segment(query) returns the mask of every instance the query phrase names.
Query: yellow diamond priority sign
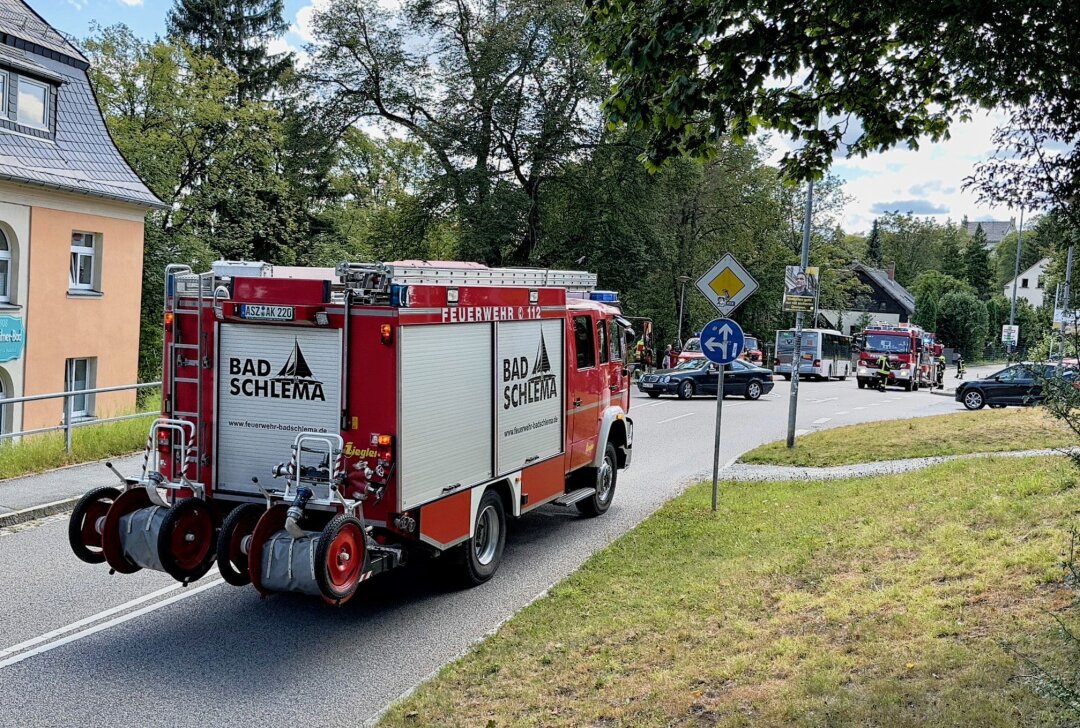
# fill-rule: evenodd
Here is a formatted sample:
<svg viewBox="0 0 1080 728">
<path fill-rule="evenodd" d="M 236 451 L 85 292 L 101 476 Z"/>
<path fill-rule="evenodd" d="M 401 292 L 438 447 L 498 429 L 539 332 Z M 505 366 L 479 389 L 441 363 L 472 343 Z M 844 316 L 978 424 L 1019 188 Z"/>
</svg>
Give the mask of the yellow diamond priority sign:
<svg viewBox="0 0 1080 728">
<path fill-rule="evenodd" d="M 732 255 L 727 254 L 703 276 L 697 282 L 697 287 L 723 316 L 727 316 L 732 312 L 756 291 L 759 285 Z"/>
</svg>

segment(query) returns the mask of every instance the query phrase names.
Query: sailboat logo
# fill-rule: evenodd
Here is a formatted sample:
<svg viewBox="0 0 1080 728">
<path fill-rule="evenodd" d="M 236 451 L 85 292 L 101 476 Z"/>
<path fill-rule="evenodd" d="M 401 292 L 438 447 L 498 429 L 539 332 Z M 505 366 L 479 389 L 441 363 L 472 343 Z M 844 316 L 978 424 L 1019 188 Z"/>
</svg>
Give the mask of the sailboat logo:
<svg viewBox="0 0 1080 728">
<path fill-rule="evenodd" d="M 537 352 L 532 369 L 531 375 L 535 377 L 539 374 L 546 374 L 551 372 L 551 365 L 542 331 Z"/>
<path fill-rule="evenodd" d="M 313 374 L 298 344 L 298 339 L 294 337 L 294 347 L 286 362 L 274 379 L 279 380 L 290 380 L 295 381 L 302 378 L 314 381 Z"/>
</svg>

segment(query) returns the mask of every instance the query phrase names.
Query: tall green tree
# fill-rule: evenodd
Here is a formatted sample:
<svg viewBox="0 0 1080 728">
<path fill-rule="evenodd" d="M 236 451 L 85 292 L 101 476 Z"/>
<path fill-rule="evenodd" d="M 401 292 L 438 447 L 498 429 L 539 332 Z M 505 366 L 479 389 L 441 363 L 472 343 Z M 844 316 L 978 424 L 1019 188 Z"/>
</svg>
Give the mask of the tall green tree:
<svg viewBox="0 0 1080 728">
<path fill-rule="evenodd" d="M 879 218 L 882 250 L 882 262 L 896 264 L 896 278 L 902 285 L 909 286 L 924 271 L 936 269 L 941 265 L 941 241 L 945 230 L 931 218 L 918 218 L 913 215 L 890 211 Z"/>
<path fill-rule="evenodd" d="M 950 221 L 946 223 L 941 237 L 940 248 L 941 272 L 960 280 L 966 279 L 966 271 L 963 255 L 964 245 L 967 235 L 965 230 Z"/>
<path fill-rule="evenodd" d="M 236 93 L 240 101 L 264 98 L 292 65 L 291 54 L 271 54 L 267 49 L 267 43 L 283 34 L 289 28 L 283 17 L 284 0 L 176 0 L 167 17 L 167 27 L 170 36 L 191 46 L 198 54 L 211 57 L 238 76 Z"/>
<path fill-rule="evenodd" d="M 964 272 L 964 279 L 974 290 L 977 295 L 984 300 L 988 300 L 994 289 L 994 276 L 991 264 L 990 253 L 987 247 L 987 236 L 980 224 L 973 235 L 969 238 L 963 250 Z"/>
<path fill-rule="evenodd" d="M 964 292 L 952 292 L 943 296 L 939 303 L 936 332 L 939 338 L 946 346 L 959 349 L 967 359 L 974 359 L 982 354 L 989 330 L 989 319 L 986 304 L 970 293 Z"/>
<path fill-rule="evenodd" d="M 974 290 L 966 281 L 955 278 L 936 270 L 932 270 L 921 273 L 910 288 L 915 297 L 915 312 L 913 318 L 913 322 L 930 331 L 936 331 L 942 298 L 950 292 L 963 292 L 974 295 Z"/>
<path fill-rule="evenodd" d="M 871 265 L 879 267 L 883 264 L 883 253 L 881 235 L 879 228 L 879 220 L 875 218 L 871 231 L 866 243 L 866 256 L 867 260 Z"/>
</svg>

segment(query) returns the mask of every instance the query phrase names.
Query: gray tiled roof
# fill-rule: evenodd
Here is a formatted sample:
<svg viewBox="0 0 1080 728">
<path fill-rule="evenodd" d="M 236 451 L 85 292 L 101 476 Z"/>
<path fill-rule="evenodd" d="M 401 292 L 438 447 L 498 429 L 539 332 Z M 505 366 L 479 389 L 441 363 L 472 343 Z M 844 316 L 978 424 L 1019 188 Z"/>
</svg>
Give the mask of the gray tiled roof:
<svg viewBox="0 0 1080 728">
<path fill-rule="evenodd" d="M 56 111 L 55 135 L 49 139 L 0 129 L 0 179 L 155 207 L 163 205 L 135 173 L 117 148 L 108 132 L 84 69 L 87 65 L 83 56 L 20 0 L 0 0 L 0 63 L 59 83 Z M 34 43 L 37 47 L 14 47 L 12 36 Z"/>
<path fill-rule="evenodd" d="M 978 227 L 982 227 L 983 231 L 986 235 L 988 244 L 995 244 L 1000 242 L 1003 238 L 1016 229 L 1015 224 L 1011 221 L 968 221 L 966 227 L 969 235 L 974 235 Z"/>
<path fill-rule="evenodd" d="M 85 63 L 87 59 L 57 31 L 21 0 L 0 0 L 0 32 L 35 44 Z"/>
<path fill-rule="evenodd" d="M 892 298 L 911 315 L 915 309 L 915 300 L 913 294 L 894 280 L 890 279 L 887 271 L 871 267 L 861 263 L 856 263 L 852 266 L 852 270 L 861 271 Z"/>
</svg>

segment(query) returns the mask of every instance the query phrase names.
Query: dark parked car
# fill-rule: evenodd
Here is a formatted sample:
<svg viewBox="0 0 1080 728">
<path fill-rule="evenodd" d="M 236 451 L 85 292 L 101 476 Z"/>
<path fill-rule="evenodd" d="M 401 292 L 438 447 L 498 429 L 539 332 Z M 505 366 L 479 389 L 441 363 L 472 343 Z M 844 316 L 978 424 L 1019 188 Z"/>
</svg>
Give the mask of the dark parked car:
<svg viewBox="0 0 1080 728">
<path fill-rule="evenodd" d="M 681 363 L 673 369 L 660 371 L 642 377 L 638 384 L 639 390 L 654 398 L 664 394 L 675 394 L 682 399 L 688 399 L 696 394 L 715 395 L 717 391 L 718 366 L 704 359 L 694 359 Z M 758 399 L 774 387 L 772 371 L 743 361 L 737 361 L 726 366 L 724 395 L 740 395 L 752 400 Z"/>
<path fill-rule="evenodd" d="M 955 399 L 970 410 L 977 410 L 988 404 L 991 408 L 999 408 L 1011 405 L 1018 406 L 1027 406 L 1039 403 L 1043 398 L 1043 390 L 1046 385 L 1061 381 L 1075 384 L 1076 378 L 1076 369 L 1066 368 L 1059 372 L 1055 364 L 1021 363 L 1006 368 L 983 379 L 963 382 L 956 389 Z"/>
</svg>

